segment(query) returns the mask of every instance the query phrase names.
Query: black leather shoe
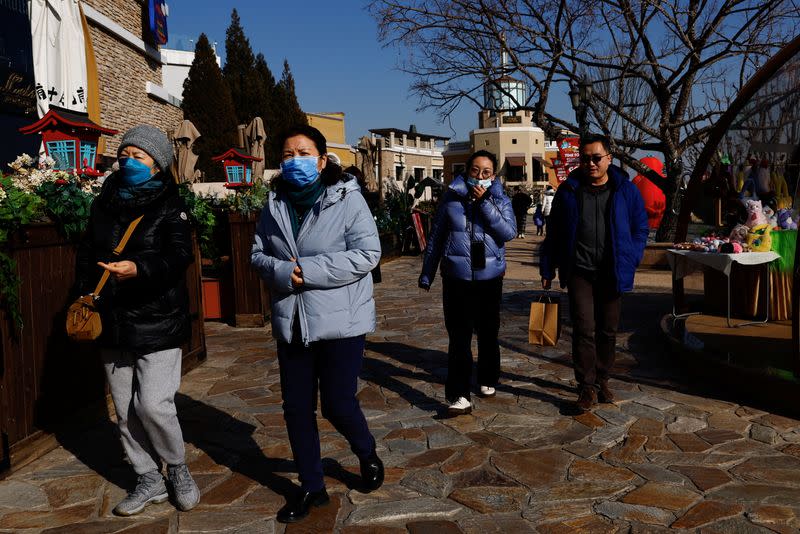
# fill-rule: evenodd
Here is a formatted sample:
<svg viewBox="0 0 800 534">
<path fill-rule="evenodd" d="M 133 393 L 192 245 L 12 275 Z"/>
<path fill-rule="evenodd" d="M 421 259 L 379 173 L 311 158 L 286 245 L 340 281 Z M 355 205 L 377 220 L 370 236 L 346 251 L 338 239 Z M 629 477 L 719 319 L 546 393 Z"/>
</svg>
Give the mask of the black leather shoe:
<svg viewBox="0 0 800 534">
<path fill-rule="evenodd" d="M 360 468 L 362 479 L 363 491 L 370 492 L 376 490 L 384 483 L 384 467 L 382 462 L 374 452 L 369 459 L 360 462 Z"/>
<path fill-rule="evenodd" d="M 293 523 L 299 521 L 308 515 L 312 506 L 317 507 L 327 505 L 330 501 L 329 497 L 325 488 L 315 492 L 304 492 L 291 503 L 289 503 L 279 510 L 276 518 L 279 523 Z"/>
</svg>

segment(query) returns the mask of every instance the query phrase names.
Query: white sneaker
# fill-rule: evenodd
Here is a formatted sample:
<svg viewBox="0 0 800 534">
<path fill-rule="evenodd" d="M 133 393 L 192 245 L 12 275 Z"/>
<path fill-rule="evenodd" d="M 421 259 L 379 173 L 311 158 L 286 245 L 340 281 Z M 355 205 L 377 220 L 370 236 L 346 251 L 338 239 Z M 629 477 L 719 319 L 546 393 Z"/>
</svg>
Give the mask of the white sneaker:
<svg viewBox="0 0 800 534">
<path fill-rule="evenodd" d="M 496 392 L 495 388 L 490 386 L 480 386 L 479 391 L 480 391 L 480 395 L 484 397 L 491 397 L 495 396 Z"/>
<path fill-rule="evenodd" d="M 448 413 L 452 415 L 456 415 L 469 414 L 472 410 L 471 402 L 464 397 L 460 397 L 448 407 Z"/>
</svg>

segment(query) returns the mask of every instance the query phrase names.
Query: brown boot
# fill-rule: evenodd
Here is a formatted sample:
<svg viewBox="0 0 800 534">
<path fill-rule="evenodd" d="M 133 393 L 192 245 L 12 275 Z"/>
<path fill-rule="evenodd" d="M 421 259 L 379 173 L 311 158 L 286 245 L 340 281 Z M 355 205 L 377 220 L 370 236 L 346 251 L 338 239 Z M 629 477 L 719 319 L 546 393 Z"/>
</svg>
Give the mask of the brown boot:
<svg viewBox="0 0 800 534">
<path fill-rule="evenodd" d="M 583 386 L 580 390 L 579 396 L 577 402 L 578 408 L 584 412 L 589 411 L 593 406 L 597 404 L 597 394 L 593 388 L 589 386 Z"/>
<path fill-rule="evenodd" d="M 600 403 L 613 403 L 615 399 L 615 395 L 609 388 L 607 382 L 602 382 L 600 385 L 598 395 L 598 399 Z"/>
</svg>

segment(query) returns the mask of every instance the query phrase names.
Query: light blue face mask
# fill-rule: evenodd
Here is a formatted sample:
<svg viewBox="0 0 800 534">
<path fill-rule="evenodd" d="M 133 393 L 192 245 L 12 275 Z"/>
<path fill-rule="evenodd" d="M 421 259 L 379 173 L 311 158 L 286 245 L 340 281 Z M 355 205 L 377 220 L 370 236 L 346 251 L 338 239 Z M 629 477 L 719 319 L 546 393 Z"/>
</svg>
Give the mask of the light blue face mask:
<svg viewBox="0 0 800 534">
<path fill-rule="evenodd" d="M 126 157 L 119 159 L 119 165 L 122 181 L 129 186 L 136 186 L 148 181 L 154 176 L 152 172 L 153 169 L 145 164 L 133 158 Z"/>
<path fill-rule="evenodd" d="M 478 180 L 472 177 L 467 177 L 467 184 L 473 187 L 479 185 L 484 188 L 489 188 L 492 183 L 492 179 L 484 179 Z"/>
<path fill-rule="evenodd" d="M 280 164 L 283 178 L 289 183 L 297 187 L 304 187 L 312 183 L 318 178 L 319 174 L 317 168 L 318 156 L 296 156 L 283 161 Z"/>
</svg>

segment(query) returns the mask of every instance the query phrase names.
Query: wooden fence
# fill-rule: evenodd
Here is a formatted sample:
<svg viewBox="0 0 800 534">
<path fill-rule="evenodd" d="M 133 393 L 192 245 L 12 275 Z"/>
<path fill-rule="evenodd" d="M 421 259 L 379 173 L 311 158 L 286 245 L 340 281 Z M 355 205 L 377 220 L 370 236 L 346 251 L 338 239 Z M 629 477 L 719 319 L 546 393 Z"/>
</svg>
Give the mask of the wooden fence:
<svg viewBox="0 0 800 534">
<path fill-rule="evenodd" d="M 256 225 L 259 213 L 244 215 L 237 213 L 230 213 L 229 218 L 235 310 L 235 327 L 259 327 L 265 325 L 265 318 L 269 316 L 270 310 L 270 303 L 268 289 L 255 270 L 251 266 L 250 255 L 255 233 Z"/>
<path fill-rule="evenodd" d="M 76 247 L 62 238 L 52 223 L 27 226 L 10 242 L 9 252 L 16 262 L 21 284 L 19 290 L 24 327 L 18 331 L 5 311 L 0 308 L 0 441 L 0 473 L 9 468 L 16 469 L 57 446 L 53 433 L 78 416 L 99 413 L 98 406 L 105 408 L 107 402 L 105 380 L 97 348 L 90 344 L 76 344 L 69 341 L 64 332 L 65 314 L 74 280 Z M 183 347 L 183 372 L 188 371 L 202 361 L 206 354 L 201 301 L 200 268 L 199 250 L 195 241 L 195 260 L 186 273 L 192 323 L 192 337 Z"/>
</svg>

